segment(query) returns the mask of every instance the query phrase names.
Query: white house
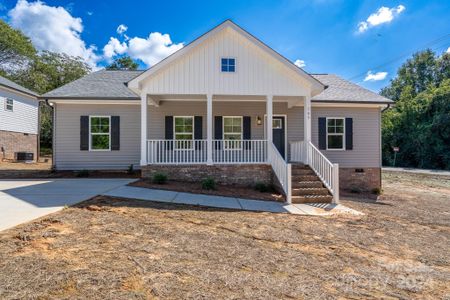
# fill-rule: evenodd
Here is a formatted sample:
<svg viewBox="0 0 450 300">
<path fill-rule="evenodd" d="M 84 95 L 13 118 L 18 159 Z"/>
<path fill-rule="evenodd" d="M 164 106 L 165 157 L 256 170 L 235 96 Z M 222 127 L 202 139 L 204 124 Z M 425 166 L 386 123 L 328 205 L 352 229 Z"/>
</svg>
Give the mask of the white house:
<svg viewBox="0 0 450 300">
<path fill-rule="evenodd" d="M 231 21 L 226 21 L 146 71 L 98 71 L 43 95 L 55 108 L 54 162 L 56 169 L 123 169 L 132 164 L 141 166 L 144 178 L 158 172 L 166 172 L 171 179 L 197 181 L 209 176 L 222 183 L 251 185 L 257 182 L 275 183 L 286 195 L 287 201 L 306 202 L 318 202 L 339 201 L 339 187 L 372 190 L 381 186 L 381 146 L 380 121 L 381 111 L 392 101 L 334 75 L 328 74 L 309 74 L 301 69 Z"/>
<path fill-rule="evenodd" d="M 14 160 L 18 159 L 29 160 L 37 160 L 39 151 L 39 105 L 38 94 L 15 83 L 5 78 L 0 76 L 0 152 L 1 160 Z"/>
</svg>

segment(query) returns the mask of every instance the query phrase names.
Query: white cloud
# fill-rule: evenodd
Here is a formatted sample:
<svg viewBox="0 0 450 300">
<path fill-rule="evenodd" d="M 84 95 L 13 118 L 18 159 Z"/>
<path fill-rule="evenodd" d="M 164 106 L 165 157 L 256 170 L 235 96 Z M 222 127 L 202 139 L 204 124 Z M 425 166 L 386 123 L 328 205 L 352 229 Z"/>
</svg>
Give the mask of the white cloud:
<svg viewBox="0 0 450 300">
<path fill-rule="evenodd" d="M 373 72 L 369 70 L 367 73 L 366 77 L 365 77 L 364 81 L 378 81 L 383 80 L 387 77 L 388 73 L 389 72 L 383 72 L 371 73 Z"/>
<path fill-rule="evenodd" d="M 390 22 L 405 10 L 405 6 L 401 5 L 396 6 L 398 7 L 389 8 L 384 6 L 379 8 L 376 12 L 371 14 L 366 20 L 367 21 L 361 21 L 358 25 L 358 32 L 360 33 L 364 32 L 370 28 L 373 27 L 380 25 L 384 23 L 388 23 Z"/>
<path fill-rule="evenodd" d="M 14 8 L 9 11 L 10 22 L 12 26 L 23 31 L 25 35 L 30 37 L 35 47 L 40 50 L 47 50 L 60 53 L 65 53 L 72 56 L 78 56 L 84 59 L 91 67 L 96 68 L 96 64 L 99 58 L 95 53 L 97 48 L 93 45 L 86 46 L 80 35 L 83 31 L 83 27 L 81 18 L 74 18 L 64 7 L 57 7 L 49 6 L 40 1 L 32 2 L 28 2 L 25 0 L 19 0 Z"/>
<path fill-rule="evenodd" d="M 305 61 L 303 60 L 298 59 L 293 63 L 300 68 L 302 68 L 306 66 Z"/>
<path fill-rule="evenodd" d="M 169 34 L 162 34 L 158 32 L 151 32 L 147 38 L 134 37 L 129 39 L 128 44 L 128 49 L 127 53 L 134 59 L 139 59 L 144 62 L 147 66 L 151 66 L 155 64 L 176 51 L 183 47 L 183 43 L 176 44 L 172 42 Z"/>
<path fill-rule="evenodd" d="M 104 46 L 103 51 L 104 56 L 109 62 L 113 56 L 123 54 L 127 51 L 128 47 L 126 43 L 124 42 L 121 43 L 117 38 L 111 37 L 108 43 Z"/>
<path fill-rule="evenodd" d="M 91 11 L 87 11 L 87 15 L 92 16 L 94 13 Z"/>
<path fill-rule="evenodd" d="M 122 34 L 128 30 L 128 27 L 126 25 L 122 24 L 121 24 L 117 27 L 116 31 L 118 34 Z"/>
<path fill-rule="evenodd" d="M 450 53 L 450 46 L 446 51 L 446 53 Z"/>
</svg>

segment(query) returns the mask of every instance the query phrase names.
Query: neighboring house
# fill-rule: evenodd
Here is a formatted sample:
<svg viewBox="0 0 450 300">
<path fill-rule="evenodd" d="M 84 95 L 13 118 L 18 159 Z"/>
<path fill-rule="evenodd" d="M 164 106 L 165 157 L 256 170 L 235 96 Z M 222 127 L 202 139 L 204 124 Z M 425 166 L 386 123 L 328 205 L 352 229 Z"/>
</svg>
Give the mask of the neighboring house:
<svg viewBox="0 0 450 300">
<path fill-rule="evenodd" d="M 5 78 L 0 76 L 0 152 L 1 160 L 14 160 L 18 159 L 33 160 L 37 160 L 39 151 L 39 105 L 38 94 L 15 83 Z"/>
<path fill-rule="evenodd" d="M 98 71 L 43 95 L 55 107 L 54 150 L 54 164 L 57 169 L 65 170 L 88 169 L 123 169 L 131 165 L 140 165 L 144 178 L 158 172 L 166 172 L 171 179 L 196 181 L 213 176 L 218 182 L 233 184 L 275 183 L 286 195 L 288 201 L 307 202 L 325 202 L 339 199 L 339 181 L 342 188 L 366 190 L 379 189 L 381 185 L 381 111 L 392 101 L 334 75 L 324 74 L 316 75 L 308 74 L 231 21 L 226 21 L 146 71 Z M 302 163 L 313 168 L 309 169 L 296 163 Z"/>
</svg>

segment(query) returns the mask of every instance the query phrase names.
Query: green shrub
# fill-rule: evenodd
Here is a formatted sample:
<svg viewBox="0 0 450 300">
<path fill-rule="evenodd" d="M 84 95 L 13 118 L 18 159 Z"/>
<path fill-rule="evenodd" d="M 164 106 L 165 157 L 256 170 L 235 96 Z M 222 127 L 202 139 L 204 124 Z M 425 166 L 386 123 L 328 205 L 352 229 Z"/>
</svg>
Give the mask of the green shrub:
<svg viewBox="0 0 450 300">
<path fill-rule="evenodd" d="M 166 174 L 162 173 L 155 173 L 153 176 L 152 181 L 153 183 L 158 184 L 163 184 L 167 183 L 168 177 Z"/>
<path fill-rule="evenodd" d="M 127 173 L 131 175 L 134 174 L 135 170 L 134 169 L 134 165 L 132 164 L 130 164 L 127 170 Z"/>
<path fill-rule="evenodd" d="M 269 188 L 265 183 L 261 182 L 257 182 L 254 187 L 255 190 L 261 192 L 261 193 L 265 193 L 269 191 Z"/>
<path fill-rule="evenodd" d="M 209 190 L 216 190 L 216 183 L 214 179 L 210 177 L 206 178 L 202 181 L 202 189 Z"/>
<path fill-rule="evenodd" d="M 84 169 L 76 172 L 76 177 L 89 177 L 90 173 L 89 170 Z"/>
<path fill-rule="evenodd" d="M 371 193 L 377 195 L 381 195 L 382 191 L 380 188 L 373 188 L 371 191 Z"/>
</svg>

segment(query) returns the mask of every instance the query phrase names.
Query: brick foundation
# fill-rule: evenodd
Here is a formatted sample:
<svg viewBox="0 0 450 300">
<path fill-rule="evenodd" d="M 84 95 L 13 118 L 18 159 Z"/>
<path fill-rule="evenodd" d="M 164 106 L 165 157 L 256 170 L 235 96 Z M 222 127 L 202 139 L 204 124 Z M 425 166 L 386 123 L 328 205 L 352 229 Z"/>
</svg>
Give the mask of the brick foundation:
<svg viewBox="0 0 450 300">
<path fill-rule="evenodd" d="M 255 165 L 251 164 L 247 165 L 173 165 L 150 165 L 142 167 L 141 176 L 144 178 L 152 178 L 153 175 L 158 172 L 167 174 L 169 180 L 193 182 L 199 182 L 208 177 L 212 177 L 218 184 L 246 186 L 252 186 L 258 182 L 268 184 L 272 184 L 272 170 L 270 165 L 259 164 Z"/>
<path fill-rule="evenodd" d="M 37 158 L 37 151 L 38 135 L 34 134 L 28 134 L 17 132 L 6 131 L 0 130 L 0 151 L 3 146 L 4 152 L 0 152 L 0 159 L 15 160 L 15 152 L 30 152 L 34 154 L 34 160 L 38 159 Z"/>
<path fill-rule="evenodd" d="M 374 189 L 381 189 L 381 168 L 339 168 L 340 185 L 340 189 L 347 191 L 366 191 L 370 192 Z M 362 171 L 364 172 L 357 172 L 357 170 Z"/>
</svg>

